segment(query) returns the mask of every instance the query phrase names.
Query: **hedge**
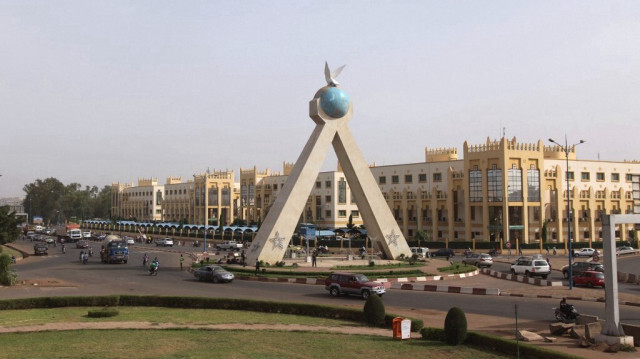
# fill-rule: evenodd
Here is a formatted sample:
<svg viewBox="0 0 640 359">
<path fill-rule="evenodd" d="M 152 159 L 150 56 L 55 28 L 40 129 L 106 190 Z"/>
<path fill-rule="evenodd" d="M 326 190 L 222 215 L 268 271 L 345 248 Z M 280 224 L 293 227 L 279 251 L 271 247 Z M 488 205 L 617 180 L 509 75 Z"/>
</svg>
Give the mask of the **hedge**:
<svg viewBox="0 0 640 359">
<path fill-rule="evenodd" d="M 476 332 L 468 332 L 464 344 L 472 346 L 488 352 L 495 352 L 515 357 L 518 351 L 521 359 L 577 359 L 581 357 L 551 350 L 537 346 L 521 342 L 488 334 Z M 444 342 L 445 336 L 443 328 L 424 327 L 420 331 L 423 340 L 441 341 Z"/>
<path fill-rule="evenodd" d="M 343 319 L 365 324 L 363 317 L 363 311 L 358 309 L 301 303 L 262 301 L 246 299 L 195 297 L 117 295 L 110 296 L 78 296 L 25 298 L 0 300 L 0 310 L 46 308 L 69 307 L 83 307 L 104 306 L 108 307 L 123 306 L 183 308 L 190 309 L 206 309 L 241 310 L 260 312 L 300 315 L 333 319 Z M 415 318 L 406 318 L 412 321 L 411 330 L 417 332 L 424 326 L 423 321 Z M 384 327 L 391 329 L 393 319 L 399 315 L 386 314 Z"/>
<path fill-rule="evenodd" d="M 262 267 L 260 268 L 265 269 L 266 273 L 273 275 L 298 276 L 321 278 L 326 278 L 331 274 L 337 272 L 357 272 L 362 273 L 371 278 L 384 278 L 389 275 L 399 276 L 404 275 L 412 277 L 417 276 L 424 276 L 425 273 L 416 269 L 388 269 L 384 270 L 380 269 L 376 270 L 376 266 L 370 267 L 375 270 L 362 269 L 352 270 L 348 269 L 344 269 L 333 271 L 311 272 L 301 272 L 294 270 L 287 270 L 277 269 L 280 267 L 271 266 L 269 267 Z M 228 271 L 239 274 L 255 275 L 255 267 L 244 267 L 246 268 L 223 265 L 221 266 Z"/>
</svg>

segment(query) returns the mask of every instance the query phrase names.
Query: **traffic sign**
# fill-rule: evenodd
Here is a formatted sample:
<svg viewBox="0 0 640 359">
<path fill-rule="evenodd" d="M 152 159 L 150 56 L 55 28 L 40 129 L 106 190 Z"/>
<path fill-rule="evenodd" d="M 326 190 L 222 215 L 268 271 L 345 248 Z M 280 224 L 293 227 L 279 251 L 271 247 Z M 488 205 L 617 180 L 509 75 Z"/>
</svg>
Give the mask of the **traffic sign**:
<svg viewBox="0 0 640 359">
<path fill-rule="evenodd" d="M 511 247 L 511 242 L 509 241 L 505 243 L 505 247 L 508 249 L 512 248 Z"/>
</svg>

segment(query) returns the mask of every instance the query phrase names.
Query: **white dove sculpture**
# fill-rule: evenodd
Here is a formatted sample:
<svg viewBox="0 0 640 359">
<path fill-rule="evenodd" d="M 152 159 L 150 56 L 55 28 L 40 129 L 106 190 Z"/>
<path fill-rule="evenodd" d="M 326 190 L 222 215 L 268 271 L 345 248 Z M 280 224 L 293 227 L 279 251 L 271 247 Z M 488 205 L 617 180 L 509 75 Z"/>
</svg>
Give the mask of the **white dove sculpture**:
<svg viewBox="0 0 640 359">
<path fill-rule="evenodd" d="M 327 62 L 325 60 L 325 77 L 328 86 L 332 86 L 334 87 L 339 85 L 339 83 L 335 80 L 339 75 L 342 71 L 346 65 L 342 65 L 342 66 L 333 71 L 330 71 L 329 67 Z"/>
</svg>

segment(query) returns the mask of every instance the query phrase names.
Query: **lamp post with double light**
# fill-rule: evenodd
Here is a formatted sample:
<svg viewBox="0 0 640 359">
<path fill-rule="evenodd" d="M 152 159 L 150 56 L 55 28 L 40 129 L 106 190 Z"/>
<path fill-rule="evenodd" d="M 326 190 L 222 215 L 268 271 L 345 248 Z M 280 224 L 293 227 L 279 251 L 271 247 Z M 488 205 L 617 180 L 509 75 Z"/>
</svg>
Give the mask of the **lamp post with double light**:
<svg viewBox="0 0 640 359">
<path fill-rule="evenodd" d="M 569 183 L 569 149 L 586 142 L 583 140 L 581 140 L 577 143 L 570 146 L 568 144 L 566 134 L 565 137 L 565 142 L 564 146 L 550 138 L 549 137 L 549 141 L 559 146 L 561 150 L 565 153 L 566 165 L 566 171 L 565 178 L 566 176 L 567 194 L 567 212 L 568 234 L 568 239 L 567 239 L 569 255 L 569 264 L 568 268 L 569 280 L 569 287 L 570 291 L 573 287 L 572 268 L 572 258 L 573 252 L 572 248 L 571 227 L 571 207 L 570 203 L 571 199 Z"/>
</svg>

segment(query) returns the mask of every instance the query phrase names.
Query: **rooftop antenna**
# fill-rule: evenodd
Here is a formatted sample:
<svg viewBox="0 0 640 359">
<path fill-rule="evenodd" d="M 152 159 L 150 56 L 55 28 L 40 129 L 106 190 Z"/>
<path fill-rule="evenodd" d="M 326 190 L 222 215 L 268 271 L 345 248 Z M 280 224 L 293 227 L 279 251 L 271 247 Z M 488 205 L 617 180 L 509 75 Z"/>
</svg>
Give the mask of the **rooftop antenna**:
<svg viewBox="0 0 640 359">
<path fill-rule="evenodd" d="M 502 137 L 506 137 L 505 136 L 506 127 L 503 127 L 502 130 Z"/>
</svg>

